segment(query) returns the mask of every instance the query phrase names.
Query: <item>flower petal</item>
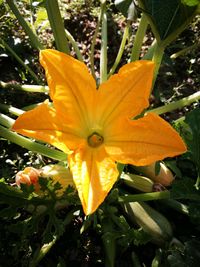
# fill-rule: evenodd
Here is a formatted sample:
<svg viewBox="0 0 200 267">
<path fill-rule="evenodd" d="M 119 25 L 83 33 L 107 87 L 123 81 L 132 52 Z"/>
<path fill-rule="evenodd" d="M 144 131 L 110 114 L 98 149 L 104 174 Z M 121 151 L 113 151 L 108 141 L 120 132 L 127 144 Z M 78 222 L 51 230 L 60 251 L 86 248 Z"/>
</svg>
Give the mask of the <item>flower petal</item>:
<svg viewBox="0 0 200 267">
<path fill-rule="evenodd" d="M 152 61 L 148 61 L 140 60 L 125 65 L 119 70 L 118 74 L 113 75 L 108 81 L 100 85 L 97 98 L 98 104 L 96 108 L 96 115 L 101 125 L 105 123 L 109 124 L 112 119 L 119 116 L 135 117 L 135 116 L 140 114 L 149 104 L 148 99 L 149 99 L 152 83 L 154 64 Z"/>
<path fill-rule="evenodd" d="M 18 117 L 11 129 L 23 135 L 37 139 L 47 142 L 65 152 L 65 153 L 69 153 L 71 149 L 76 149 L 78 145 L 82 142 L 84 137 L 80 135 L 78 131 L 76 133 L 76 129 L 73 124 L 72 126 L 70 121 L 62 121 L 54 109 L 49 107 L 47 101 L 34 109 L 25 113 Z"/>
<path fill-rule="evenodd" d="M 109 128 L 107 128 L 107 133 L 105 137 L 105 148 L 108 154 L 115 160 L 122 163 L 127 163 L 140 166 L 149 164 L 155 161 L 163 159 L 167 157 L 172 157 L 185 152 L 186 151 L 186 147 L 183 141 L 177 132 L 165 121 L 155 114 L 150 113 L 140 119 L 136 120 L 131 120 L 123 118 L 117 121 Z"/>
<path fill-rule="evenodd" d="M 91 121 L 91 117 L 93 113 L 94 99 L 96 92 L 96 86 L 95 81 L 92 76 L 89 72 L 85 64 L 64 53 L 54 50 L 49 49 L 40 51 L 40 61 L 45 70 L 48 83 L 50 90 L 50 96 L 54 103 L 54 107 L 64 119 L 66 113 L 73 121 L 73 119 L 84 129 L 83 127 L 89 126 L 89 122 Z"/>
<path fill-rule="evenodd" d="M 76 152 L 72 154 L 68 157 L 70 168 L 72 172 L 73 176 L 79 195 L 84 211 L 86 215 L 93 213 L 103 201 L 117 179 L 118 175 L 118 171 L 115 162 L 111 160 L 105 152 L 103 145 L 97 149 L 90 148 L 86 146 L 85 148 L 77 150 Z"/>
</svg>

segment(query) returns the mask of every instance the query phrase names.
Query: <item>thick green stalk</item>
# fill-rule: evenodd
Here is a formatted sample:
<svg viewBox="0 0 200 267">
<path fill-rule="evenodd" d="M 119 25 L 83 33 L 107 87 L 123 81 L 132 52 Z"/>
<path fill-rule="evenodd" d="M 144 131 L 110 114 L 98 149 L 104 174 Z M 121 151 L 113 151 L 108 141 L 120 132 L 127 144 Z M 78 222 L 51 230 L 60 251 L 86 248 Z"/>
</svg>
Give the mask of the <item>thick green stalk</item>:
<svg viewBox="0 0 200 267">
<path fill-rule="evenodd" d="M 49 148 L 44 145 L 37 143 L 33 141 L 32 140 L 17 134 L 18 133 L 13 132 L 10 130 L 0 125 L 0 136 L 20 146 L 32 151 L 40 154 L 47 157 L 60 161 L 66 161 L 67 157 L 68 156 L 64 153 L 63 152 L 52 149 Z"/>
<path fill-rule="evenodd" d="M 26 33 L 29 37 L 32 45 L 37 49 L 40 50 L 44 49 L 42 44 L 40 42 L 37 36 L 38 35 L 35 35 L 31 28 L 20 13 L 16 5 L 15 5 L 13 0 L 6 0 L 7 3 L 14 14 L 18 20 L 20 24 L 23 28 Z"/>
<path fill-rule="evenodd" d="M 56 44 L 56 46 L 58 50 L 67 54 L 69 54 L 70 50 L 69 49 L 67 36 L 66 35 L 64 26 L 60 12 L 58 2 L 57 0 L 46 0 L 45 3 L 46 8 L 48 16 L 49 21 L 52 29 Z"/>
<path fill-rule="evenodd" d="M 6 83 L 2 81 L 0 81 L 0 88 L 9 89 L 14 89 L 30 92 L 47 93 L 49 92 L 49 90 L 48 86 L 32 85 L 23 85 L 10 83 Z"/>
<path fill-rule="evenodd" d="M 126 202 L 143 201 L 148 201 L 162 199 L 169 199 L 170 197 L 170 192 L 168 191 L 162 191 L 160 192 L 145 193 L 130 195 L 120 196 L 118 200 L 118 201 L 123 203 Z"/>
<path fill-rule="evenodd" d="M 78 59 L 83 62 L 83 58 L 81 53 L 76 42 L 74 38 L 71 34 L 66 28 L 65 31 L 65 32 L 68 39 L 71 43 L 74 49 Z"/>
<path fill-rule="evenodd" d="M 142 14 L 140 21 L 135 37 L 134 43 L 132 49 L 131 58 L 130 60 L 131 62 L 139 59 L 139 56 L 140 54 L 143 41 L 146 31 L 148 25 L 148 21 L 145 15 L 146 14 Z"/>
<path fill-rule="evenodd" d="M 153 57 L 152 60 L 154 61 L 155 65 L 154 73 L 153 82 L 152 89 L 153 89 L 155 82 L 156 81 L 159 70 L 162 60 L 164 54 L 165 46 L 162 45 L 162 42 L 158 42 L 160 43 L 156 43 L 155 48 L 153 53 Z"/>
<path fill-rule="evenodd" d="M 101 5 L 102 13 L 102 21 L 101 38 L 101 47 L 100 64 L 100 83 L 102 83 L 106 81 L 107 79 L 107 20 L 106 7 L 105 3 Z"/>
<path fill-rule="evenodd" d="M 126 27 L 125 27 L 122 39 L 118 53 L 114 63 L 108 75 L 109 78 L 115 71 L 120 61 L 124 51 L 125 45 L 129 35 L 130 23 L 132 22 L 129 20 L 128 19 L 127 23 Z"/>
<path fill-rule="evenodd" d="M 156 114 L 160 115 L 164 113 L 174 111 L 172 110 L 180 109 L 191 104 L 192 103 L 197 101 L 200 100 L 200 91 L 197 92 L 189 96 L 183 98 L 179 100 L 163 106 L 153 109 L 147 111 L 147 113 L 150 112 L 156 113 Z"/>
<path fill-rule="evenodd" d="M 23 61 L 15 52 L 4 40 L 0 38 L 0 43 L 2 43 L 6 50 L 8 50 L 13 57 L 25 68 L 28 73 L 29 71 L 29 73 L 35 81 L 35 82 L 40 83 L 40 82 L 37 76 Z"/>
<path fill-rule="evenodd" d="M 11 113 L 12 114 L 16 116 L 19 116 L 24 113 L 24 111 L 15 107 L 14 107 L 10 105 L 2 104 L 0 102 L 0 110 Z"/>
<path fill-rule="evenodd" d="M 14 124 L 15 120 L 11 118 L 6 115 L 0 113 L 0 124 L 8 128 L 9 128 Z"/>
</svg>

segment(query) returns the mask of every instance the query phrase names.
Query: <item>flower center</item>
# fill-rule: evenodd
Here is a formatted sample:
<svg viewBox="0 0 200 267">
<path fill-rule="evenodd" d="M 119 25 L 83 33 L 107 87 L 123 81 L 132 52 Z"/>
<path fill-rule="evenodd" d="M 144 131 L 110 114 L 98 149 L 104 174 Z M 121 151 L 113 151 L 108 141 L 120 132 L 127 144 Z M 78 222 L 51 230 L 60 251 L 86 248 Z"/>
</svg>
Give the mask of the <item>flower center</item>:
<svg viewBox="0 0 200 267">
<path fill-rule="evenodd" d="M 94 148 L 99 146 L 103 143 L 104 139 L 102 136 L 95 132 L 91 134 L 88 138 L 88 142 L 89 146 L 94 147 Z"/>
</svg>

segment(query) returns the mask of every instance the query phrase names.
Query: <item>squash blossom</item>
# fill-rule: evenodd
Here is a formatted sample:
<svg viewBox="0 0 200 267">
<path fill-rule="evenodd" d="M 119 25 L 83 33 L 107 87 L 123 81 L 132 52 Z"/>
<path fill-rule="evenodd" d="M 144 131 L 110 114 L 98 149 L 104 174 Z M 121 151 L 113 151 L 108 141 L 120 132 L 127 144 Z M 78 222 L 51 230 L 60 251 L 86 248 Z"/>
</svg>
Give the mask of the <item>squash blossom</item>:
<svg viewBox="0 0 200 267">
<path fill-rule="evenodd" d="M 86 215 L 93 213 L 103 201 L 118 178 L 118 171 L 116 162 L 141 166 L 150 164 L 158 160 L 177 155 L 186 151 L 186 146 L 176 131 L 165 121 L 157 115 L 151 113 L 139 118 L 134 118 L 150 105 L 148 101 L 152 84 L 154 64 L 150 61 L 137 61 L 125 65 L 107 81 L 101 84 L 97 91 L 95 81 L 85 65 L 81 62 L 63 53 L 49 49 L 40 51 L 40 61 L 46 72 L 46 76 L 53 105 L 46 101 L 34 109 L 23 114 L 16 120 L 13 129 L 19 133 L 49 143 L 68 154 L 68 161 L 83 208 Z"/>
</svg>

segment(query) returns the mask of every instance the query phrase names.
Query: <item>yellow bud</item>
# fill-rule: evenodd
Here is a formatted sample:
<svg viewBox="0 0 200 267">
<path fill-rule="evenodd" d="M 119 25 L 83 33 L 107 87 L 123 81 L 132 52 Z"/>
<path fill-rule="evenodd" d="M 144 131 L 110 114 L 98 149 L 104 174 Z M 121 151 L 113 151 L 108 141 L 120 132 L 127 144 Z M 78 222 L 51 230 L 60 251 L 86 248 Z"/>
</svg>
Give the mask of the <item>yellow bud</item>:
<svg viewBox="0 0 200 267">
<path fill-rule="evenodd" d="M 42 177 L 51 178 L 55 183 L 58 182 L 61 184 L 62 188 L 62 189 L 58 191 L 58 195 L 62 195 L 63 192 L 69 185 L 74 186 L 73 178 L 69 168 L 66 167 L 62 165 L 54 164 L 56 165 L 51 164 L 43 167 L 42 167 L 40 175 Z"/>
</svg>

